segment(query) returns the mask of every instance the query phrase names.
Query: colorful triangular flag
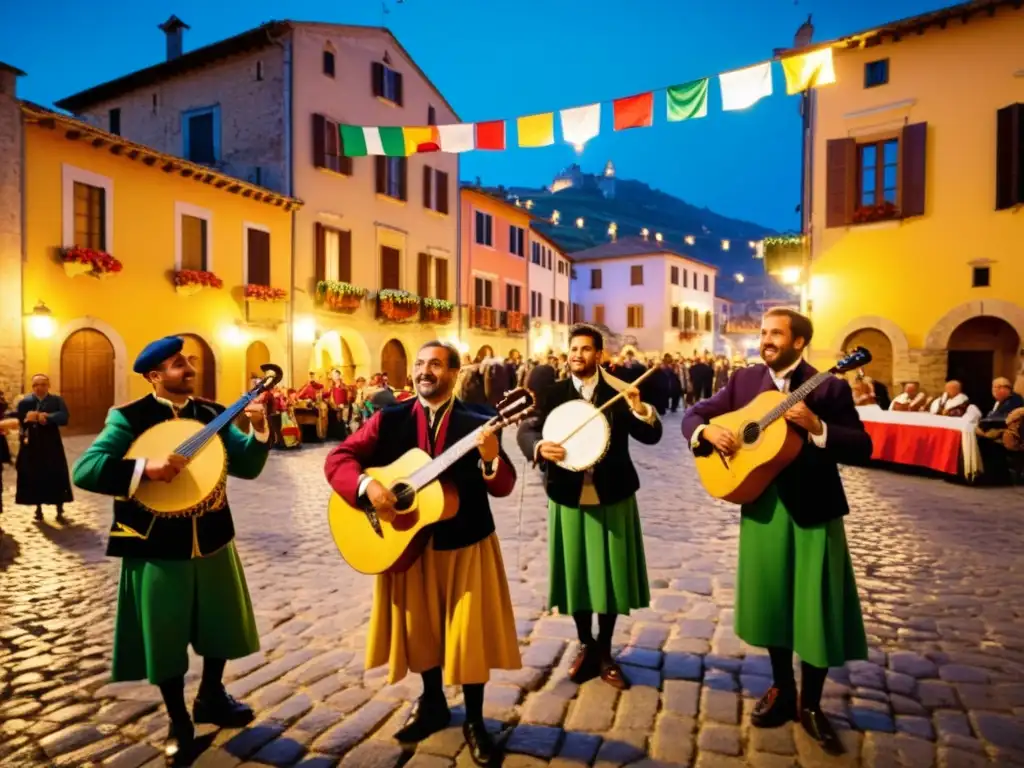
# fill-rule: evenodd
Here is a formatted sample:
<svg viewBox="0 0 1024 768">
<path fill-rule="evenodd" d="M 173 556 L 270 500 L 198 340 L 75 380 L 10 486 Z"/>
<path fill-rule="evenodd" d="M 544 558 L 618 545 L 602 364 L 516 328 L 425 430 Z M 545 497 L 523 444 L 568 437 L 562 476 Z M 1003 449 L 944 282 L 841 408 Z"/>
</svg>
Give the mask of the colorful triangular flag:
<svg viewBox="0 0 1024 768">
<path fill-rule="evenodd" d="M 476 148 L 480 150 L 504 150 L 506 145 L 505 138 L 505 121 L 500 120 L 476 123 Z"/>
<path fill-rule="evenodd" d="M 518 146 L 523 147 L 540 147 L 552 145 L 554 141 L 554 112 L 526 116 L 517 118 Z"/>
<path fill-rule="evenodd" d="M 719 75 L 722 96 L 723 110 L 728 111 L 747 109 L 761 99 L 772 94 L 772 86 L 771 65 L 769 61 L 765 63 L 746 68 L 725 73 Z"/>
<path fill-rule="evenodd" d="M 707 107 L 709 82 L 708 77 L 695 81 L 667 88 L 667 121 L 672 122 L 702 118 L 707 115 Z"/>
<path fill-rule="evenodd" d="M 599 103 L 590 105 L 561 110 L 560 115 L 563 139 L 574 146 L 579 150 L 591 139 L 599 135 L 600 129 L 601 106 Z"/>
<path fill-rule="evenodd" d="M 460 153 L 473 150 L 475 146 L 475 125 L 470 123 L 437 126 L 441 151 L 449 153 Z"/>
<path fill-rule="evenodd" d="M 618 131 L 632 128 L 651 127 L 653 119 L 653 92 L 640 94 L 615 100 L 613 104 L 614 130 Z"/>
<path fill-rule="evenodd" d="M 836 83 L 836 78 L 833 63 L 832 49 L 830 47 L 782 59 L 781 63 L 785 77 L 787 94 L 792 95 L 811 88 Z"/>
</svg>

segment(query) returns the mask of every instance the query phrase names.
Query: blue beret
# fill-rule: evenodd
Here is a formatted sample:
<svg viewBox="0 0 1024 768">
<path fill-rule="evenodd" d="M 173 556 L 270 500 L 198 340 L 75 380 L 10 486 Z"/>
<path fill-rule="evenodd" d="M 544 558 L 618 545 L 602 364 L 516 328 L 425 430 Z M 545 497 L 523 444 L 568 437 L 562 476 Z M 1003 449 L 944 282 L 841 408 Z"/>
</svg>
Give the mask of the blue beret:
<svg viewBox="0 0 1024 768">
<path fill-rule="evenodd" d="M 181 352 L 184 345 L 183 338 L 176 336 L 169 336 L 152 342 L 145 347 L 135 360 L 133 368 L 134 372 L 140 374 L 145 374 L 158 367 L 165 360 Z"/>
</svg>

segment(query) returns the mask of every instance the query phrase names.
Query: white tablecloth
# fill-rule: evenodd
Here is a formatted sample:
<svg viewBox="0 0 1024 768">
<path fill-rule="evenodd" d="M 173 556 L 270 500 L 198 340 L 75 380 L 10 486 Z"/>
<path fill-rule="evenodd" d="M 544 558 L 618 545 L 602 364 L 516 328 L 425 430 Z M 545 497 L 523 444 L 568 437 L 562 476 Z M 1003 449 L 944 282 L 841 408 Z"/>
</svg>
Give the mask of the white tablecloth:
<svg viewBox="0 0 1024 768">
<path fill-rule="evenodd" d="M 925 412 L 886 411 L 875 405 L 857 407 L 861 420 L 889 424 L 905 424 L 951 430 L 961 432 L 961 448 L 964 474 L 968 479 L 972 479 L 984 471 L 975 431 L 978 421 L 969 414 L 959 417 L 940 416 Z"/>
</svg>

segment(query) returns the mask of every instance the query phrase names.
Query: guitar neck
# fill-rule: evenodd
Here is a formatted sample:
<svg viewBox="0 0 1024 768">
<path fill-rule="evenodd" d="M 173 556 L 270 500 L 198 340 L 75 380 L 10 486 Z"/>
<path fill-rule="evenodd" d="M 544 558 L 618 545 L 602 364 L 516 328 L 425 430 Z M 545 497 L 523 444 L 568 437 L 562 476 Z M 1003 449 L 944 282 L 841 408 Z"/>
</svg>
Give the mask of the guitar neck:
<svg viewBox="0 0 1024 768">
<path fill-rule="evenodd" d="M 453 465 L 476 447 L 479 433 L 491 424 L 489 423 L 474 430 L 459 440 L 430 462 L 412 474 L 409 481 L 418 491 L 436 479 Z"/>
<path fill-rule="evenodd" d="M 191 458 L 201 450 L 219 431 L 232 422 L 255 397 L 260 394 L 261 389 L 254 389 L 243 396 L 208 424 L 199 432 L 185 441 L 175 449 L 175 453 L 186 458 Z"/>
<path fill-rule="evenodd" d="M 809 394 L 833 375 L 831 371 L 824 371 L 816 374 L 791 393 L 777 406 L 768 413 L 757 423 L 762 430 L 783 416 L 787 411 L 798 403 L 803 401 Z"/>
</svg>

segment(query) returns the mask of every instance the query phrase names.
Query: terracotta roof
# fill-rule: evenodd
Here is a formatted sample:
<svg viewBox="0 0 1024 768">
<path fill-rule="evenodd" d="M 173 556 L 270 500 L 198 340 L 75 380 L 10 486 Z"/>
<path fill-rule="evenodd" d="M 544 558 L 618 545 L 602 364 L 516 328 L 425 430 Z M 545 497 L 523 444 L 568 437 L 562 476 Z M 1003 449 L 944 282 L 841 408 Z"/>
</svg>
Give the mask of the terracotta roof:
<svg viewBox="0 0 1024 768">
<path fill-rule="evenodd" d="M 463 183 L 460 186 L 460 194 L 464 191 L 477 194 L 494 202 L 510 208 L 519 214 L 528 217 L 531 221 L 540 221 L 539 217 L 532 213 L 524 207 L 519 206 L 488 190 L 471 184 Z"/>
<path fill-rule="evenodd" d="M 179 76 L 232 56 L 249 51 L 261 49 L 275 44 L 275 40 L 298 26 L 322 26 L 354 30 L 373 30 L 385 33 L 458 120 L 458 114 L 389 29 L 381 27 L 286 20 L 273 20 L 239 34 L 184 53 L 178 57 L 131 73 L 64 98 L 55 103 L 57 107 L 73 112 L 81 112 L 94 105 Z"/>
<path fill-rule="evenodd" d="M 287 211 L 296 210 L 303 205 L 302 201 L 228 175 L 206 166 L 166 154 L 95 127 L 80 120 L 27 101 L 21 101 L 21 108 L 27 122 L 55 130 L 62 130 L 67 140 L 87 140 L 95 150 L 104 150 L 170 174 L 175 173 L 182 177 L 267 204 L 280 207 Z"/>
<path fill-rule="evenodd" d="M 719 271 L 718 267 L 695 258 L 664 243 L 660 243 L 654 240 L 646 240 L 641 237 L 626 237 L 588 249 L 574 252 L 572 258 L 574 262 L 592 261 L 613 258 L 620 258 L 633 256 L 670 255 L 680 257 L 714 270 Z"/>
<path fill-rule="evenodd" d="M 894 42 L 910 34 L 923 34 L 928 28 L 937 27 L 944 30 L 950 21 L 958 20 L 965 24 L 974 15 L 984 13 L 990 16 L 994 16 L 998 8 L 1009 6 L 1018 11 L 1022 4 L 1021 0 L 970 0 L 914 16 L 904 18 L 830 40 L 801 47 L 777 49 L 773 52 L 777 58 L 830 47 L 839 48 L 853 48 L 866 47 L 883 43 L 887 37 Z"/>
</svg>

